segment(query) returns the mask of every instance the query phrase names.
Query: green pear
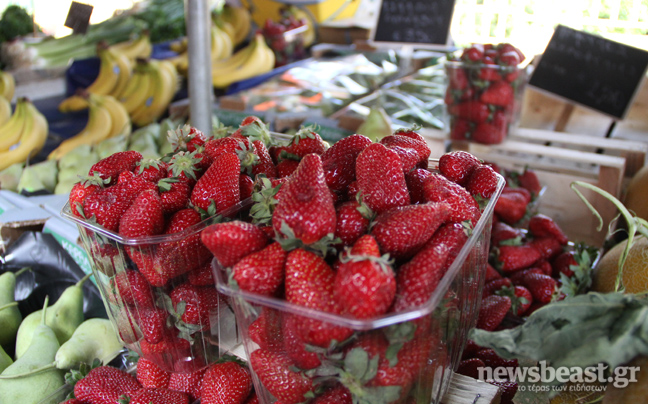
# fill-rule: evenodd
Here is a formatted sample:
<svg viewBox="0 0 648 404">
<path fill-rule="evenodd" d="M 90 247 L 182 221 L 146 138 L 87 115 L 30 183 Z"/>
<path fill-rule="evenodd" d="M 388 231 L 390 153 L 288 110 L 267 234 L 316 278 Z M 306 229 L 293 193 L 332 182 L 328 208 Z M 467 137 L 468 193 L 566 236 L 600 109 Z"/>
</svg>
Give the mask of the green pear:
<svg viewBox="0 0 648 404">
<path fill-rule="evenodd" d="M 81 363 L 91 364 L 97 358 L 105 365 L 117 356 L 123 348 L 123 344 L 119 340 L 110 320 L 101 318 L 93 318 L 85 321 L 78 327 L 70 339 L 61 346 L 55 356 L 56 362 L 56 366 L 60 369 L 69 369 L 78 368 Z"/>
<path fill-rule="evenodd" d="M 10 356 L 6 353 L 2 347 L 1 345 L 0 347 L 0 373 L 1 373 L 9 366 L 13 363 L 13 361 Z"/>
<path fill-rule="evenodd" d="M 25 268 L 15 273 L 8 271 L 0 276 L 0 324 L 3 324 L 0 328 L 0 346 L 6 346 L 14 342 L 17 332 L 22 320 L 22 316 L 15 301 L 15 297 L 16 277 L 29 268 Z"/>
<path fill-rule="evenodd" d="M 20 359 L 9 366 L 0 374 L 0 397 L 7 403 L 35 404 L 40 403 L 45 398 L 64 385 L 64 371 L 54 368 L 53 363 L 56 353 L 60 346 L 54 331 L 46 325 L 46 318 L 48 298 L 46 298 L 43 310 L 39 310 L 41 314 L 40 324 L 35 327 L 30 339 L 31 343 Z M 54 404 L 59 400 L 53 399 L 50 404 Z"/>
<path fill-rule="evenodd" d="M 83 307 L 83 283 L 87 280 L 90 275 L 87 275 L 74 285 L 68 287 L 54 304 L 47 309 L 46 325 L 53 330 L 58 340 L 59 344 L 65 343 L 73 334 L 76 329 L 84 320 Z M 39 320 L 42 314 L 42 310 L 38 310 L 28 315 L 21 323 L 17 333 L 15 351 L 15 358 L 18 359 L 26 352 L 31 343 L 31 337 L 34 329 L 40 324 Z"/>
<path fill-rule="evenodd" d="M 376 108 L 371 108 L 369 114 L 366 119 L 355 132 L 356 133 L 361 134 L 368 137 L 375 142 L 378 141 L 384 137 L 391 135 L 393 131 L 390 118 L 382 107 L 374 107 Z"/>
</svg>

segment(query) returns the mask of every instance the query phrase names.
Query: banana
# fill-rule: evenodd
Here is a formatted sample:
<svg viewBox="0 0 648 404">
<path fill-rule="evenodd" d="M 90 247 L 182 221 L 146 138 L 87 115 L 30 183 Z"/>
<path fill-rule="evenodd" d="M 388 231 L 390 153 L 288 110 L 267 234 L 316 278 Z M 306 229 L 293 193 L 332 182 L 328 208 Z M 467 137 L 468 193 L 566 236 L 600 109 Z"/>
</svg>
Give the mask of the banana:
<svg viewBox="0 0 648 404">
<path fill-rule="evenodd" d="M 12 112 L 10 101 L 1 96 L 0 97 L 0 126 L 4 124 L 6 122 L 11 118 Z"/>
<path fill-rule="evenodd" d="M 0 70 L 0 95 L 9 101 L 11 101 L 13 98 L 15 90 L 15 81 L 13 76 L 11 73 Z"/>
<path fill-rule="evenodd" d="M 234 46 L 232 38 L 226 30 L 222 28 L 216 27 L 219 35 L 222 42 L 223 46 L 220 57 L 218 60 L 229 58 L 233 54 Z M 227 23 L 223 25 L 231 25 Z"/>
<path fill-rule="evenodd" d="M 87 125 L 79 133 L 72 137 L 63 141 L 61 144 L 48 155 L 47 160 L 58 159 L 77 147 L 81 145 L 93 145 L 102 141 L 108 137 L 112 128 L 112 119 L 108 110 L 94 102 L 90 102 Z"/>
<path fill-rule="evenodd" d="M 150 76 L 146 71 L 145 65 L 139 65 L 130 80 L 128 85 L 118 100 L 125 108 L 128 114 L 130 114 L 138 107 L 144 103 L 151 83 Z"/>
<path fill-rule="evenodd" d="M 188 47 L 188 42 L 187 37 L 185 37 L 181 39 L 176 41 L 171 42 L 169 45 L 170 50 L 171 50 L 179 54 L 186 52 Z"/>
<path fill-rule="evenodd" d="M 17 101 L 14 113 L 9 120 L 0 127 L 0 151 L 5 151 L 18 142 L 20 138 L 25 122 L 25 106 L 28 101 L 22 98 Z"/>
<path fill-rule="evenodd" d="M 152 50 L 152 46 L 148 32 L 144 32 L 136 39 L 113 44 L 110 48 L 114 50 L 127 56 L 130 60 L 134 60 L 137 58 L 146 58 L 150 57 Z"/>
<path fill-rule="evenodd" d="M 150 61 L 151 71 L 151 85 L 147 95 L 145 103 L 136 109 L 131 115 L 133 123 L 139 127 L 141 127 L 153 122 L 163 115 L 176 92 L 177 86 L 177 76 L 172 75 L 170 67 L 162 67 L 160 61 L 154 60 Z"/>
<path fill-rule="evenodd" d="M 244 7 L 236 7 L 229 4 L 225 4 L 222 15 L 223 20 L 230 23 L 234 28 L 234 33 L 233 42 L 235 46 L 241 44 L 247 37 L 251 28 L 251 17 L 249 11 Z"/>
<path fill-rule="evenodd" d="M 217 76 L 224 75 L 230 72 L 239 68 L 242 64 L 246 63 L 247 59 L 250 57 L 256 46 L 254 42 L 244 48 L 235 53 L 232 57 L 219 61 L 212 61 L 212 77 Z"/>
<path fill-rule="evenodd" d="M 223 74 L 215 76 L 212 73 L 213 86 L 217 88 L 225 88 L 233 83 L 265 73 L 271 70 L 269 67 L 271 63 L 274 64 L 274 55 L 272 56 L 272 60 L 270 60 L 270 55 L 264 48 L 268 48 L 262 35 L 258 34 L 255 38 L 253 46 L 254 46 L 249 58 L 241 65 L 233 71 Z"/>
<path fill-rule="evenodd" d="M 120 76 L 123 72 L 122 71 L 123 67 L 119 65 L 114 52 L 107 48 L 98 49 L 98 53 L 100 60 L 100 68 L 98 76 L 95 80 L 86 90 L 91 93 L 103 95 L 111 93 L 115 88 L 120 80 Z"/>
<path fill-rule="evenodd" d="M 124 89 L 128 83 L 132 74 L 132 64 L 131 60 L 125 54 L 112 51 L 111 52 L 115 53 L 116 61 L 116 65 L 119 69 L 119 73 L 117 82 L 113 90 L 108 94 L 114 97 L 118 96 Z"/>
<path fill-rule="evenodd" d="M 44 145 L 48 134 L 48 127 L 47 120 L 30 102 L 26 104 L 23 130 L 22 130 L 19 141 L 7 151 L 0 152 L 0 171 L 14 164 L 26 161 L 40 152 Z"/>
<path fill-rule="evenodd" d="M 159 60 L 158 62 L 160 68 L 166 71 L 169 76 L 171 76 L 171 81 L 173 84 L 173 96 L 180 89 L 181 85 L 180 78 L 177 72 L 172 64 L 166 60 Z"/>
<path fill-rule="evenodd" d="M 87 109 L 89 105 L 86 97 L 78 95 L 73 95 L 63 100 L 59 105 L 58 110 L 62 113 L 66 113 L 79 111 Z"/>
<path fill-rule="evenodd" d="M 130 134 L 132 130 L 132 126 L 130 118 L 124 106 L 113 97 L 109 95 L 104 96 L 96 95 L 91 95 L 91 98 L 101 107 L 105 108 L 110 114 L 112 123 L 108 138 L 120 135 L 124 135 L 126 136 Z"/>
</svg>

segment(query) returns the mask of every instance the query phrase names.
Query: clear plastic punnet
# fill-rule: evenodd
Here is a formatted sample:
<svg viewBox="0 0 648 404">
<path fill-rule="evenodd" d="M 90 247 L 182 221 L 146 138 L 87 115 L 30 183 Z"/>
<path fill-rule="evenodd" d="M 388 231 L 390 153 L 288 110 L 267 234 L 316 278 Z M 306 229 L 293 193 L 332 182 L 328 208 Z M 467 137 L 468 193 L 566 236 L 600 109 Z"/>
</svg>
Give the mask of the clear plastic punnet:
<svg viewBox="0 0 648 404">
<path fill-rule="evenodd" d="M 226 268 L 222 268 L 216 258 L 212 263 L 218 292 L 230 296 L 259 399 L 262 404 L 313 401 L 318 396 L 336 394 L 335 389 L 344 385 L 355 401 L 378 403 L 440 403 L 459 361 L 470 329 L 474 327 L 478 312 L 489 250 L 491 226 L 494 206 L 504 185 L 504 179 L 500 176 L 497 190 L 483 209 L 481 217 L 454 261 L 442 278 L 436 289 L 425 303 L 407 311 L 388 313 L 372 319 L 358 319 L 316 310 L 293 304 L 279 298 L 260 295 L 243 291 L 232 285 Z M 328 347 L 308 345 L 299 337 L 310 331 L 337 333 L 346 337 L 341 341 L 334 340 Z M 295 392 L 298 401 L 289 392 Z"/>
<path fill-rule="evenodd" d="M 224 354 L 240 346 L 236 326 L 234 313 L 224 297 L 215 290 L 211 267 L 213 255 L 201 242 L 200 233 L 206 227 L 219 221 L 221 217 L 236 218 L 249 206 L 250 201 L 246 200 L 215 217 L 209 218 L 178 233 L 134 238 L 126 238 L 71 213 L 69 203 L 64 206 L 62 215 L 78 224 L 83 246 L 89 254 L 95 281 L 98 286 L 109 317 L 125 346 L 168 371 L 179 372 L 190 372 L 214 362 Z"/>
</svg>

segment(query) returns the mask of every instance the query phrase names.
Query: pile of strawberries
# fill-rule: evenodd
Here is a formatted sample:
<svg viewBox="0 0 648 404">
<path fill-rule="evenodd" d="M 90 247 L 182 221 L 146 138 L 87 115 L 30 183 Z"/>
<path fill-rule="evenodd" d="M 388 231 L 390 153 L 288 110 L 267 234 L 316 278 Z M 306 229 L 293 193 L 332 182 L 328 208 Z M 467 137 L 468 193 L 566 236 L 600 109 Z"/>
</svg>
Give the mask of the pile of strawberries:
<svg viewBox="0 0 648 404">
<path fill-rule="evenodd" d="M 519 98 L 526 79 L 524 71 L 517 67 L 525 58 L 521 51 L 509 43 L 496 44 L 476 44 L 464 49 L 458 60 L 451 59 L 446 68 L 448 83 L 445 100 L 449 117 L 449 128 L 450 138 L 454 140 L 467 140 L 487 144 L 498 144 L 505 140 L 509 129 L 521 107 Z"/>
<path fill-rule="evenodd" d="M 260 396 L 270 394 L 282 404 L 371 402 L 376 403 L 411 402 L 422 396 L 429 397 L 435 387 L 433 372 L 448 365 L 445 331 L 441 328 L 456 311 L 445 310 L 369 331 L 357 331 L 344 324 L 344 320 L 367 320 L 368 328 L 372 328 L 370 321 L 397 313 L 411 312 L 428 304 L 440 281 L 471 234 L 482 213 L 478 200 L 484 203 L 496 192 L 500 178 L 490 166 L 476 162 L 470 173 L 462 171 L 465 158 L 462 153 L 450 153 L 440 157 L 438 174 L 428 170 L 430 150 L 422 136 L 410 130 L 397 131 L 375 143 L 365 136 L 355 134 L 339 141 L 327 149 L 319 134 L 304 128 L 287 144 L 270 147 L 280 178 L 263 178 L 252 199 L 253 224 L 238 220 L 211 225 L 202 232 L 201 239 L 219 261 L 222 273 L 218 278 L 221 287 L 252 293 L 275 301 L 274 307 L 293 307 L 283 310 L 234 300 L 248 317 L 237 317 L 238 324 L 247 327 L 247 349 L 253 373 L 265 390 Z M 452 292 L 448 292 L 448 307 L 453 304 Z"/>
<path fill-rule="evenodd" d="M 165 371 L 149 360 L 142 358 L 138 361 L 135 375 L 111 366 L 102 366 L 74 371 L 66 375 L 66 381 L 74 386 L 73 397 L 62 404 L 190 404 L 200 400 L 201 404 L 216 404 L 231 403 L 258 404 L 259 402 L 253 388 L 251 375 L 246 365 L 235 359 L 226 358 L 209 366 L 190 373 L 177 373 Z"/>
</svg>

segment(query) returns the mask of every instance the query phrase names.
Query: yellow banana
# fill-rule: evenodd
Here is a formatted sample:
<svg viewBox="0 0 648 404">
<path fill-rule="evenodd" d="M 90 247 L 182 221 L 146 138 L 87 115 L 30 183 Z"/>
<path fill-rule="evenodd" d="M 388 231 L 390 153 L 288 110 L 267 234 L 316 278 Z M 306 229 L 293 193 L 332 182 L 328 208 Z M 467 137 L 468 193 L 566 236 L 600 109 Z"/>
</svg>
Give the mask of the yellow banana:
<svg viewBox="0 0 648 404">
<path fill-rule="evenodd" d="M 218 29 L 218 33 L 223 44 L 223 46 L 219 60 L 229 58 L 233 53 L 234 47 L 233 40 L 230 35 L 226 30 L 217 27 Z"/>
<path fill-rule="evenodd" d="M 111 121 L 112 123 L 110 133 L 108 134 L 108 138 L 120 135 L 130 135 L 132 128 L 132 126 L 130 118 L 124 106 L 113 97 L 109 95 L 104 96 L 92 95 L 91 96 L 99 106 L 107 109 L 111 117 Z"/>
<path fill-rule="evenodd" d="M 173 64 L 175 67 L 177 72 L 181 74 L 186 75 L 186 74 L 188 70 L 188 51 L 186 51 L 174 57 L 167 59 L 166 60 Z"/>
<path fill-rule="evenodd" d="M 212 61 L 212 77 L 217 76 L 228 74 L 232 71 L 237 69 L 248 60 L 257 45 L 253 41 L 252 43 L 238 51 L 231 57 L 227 59 L 220 61 Z"/>
<path fill-rule="evenodd" d="M 151 72 L 151 84 L 145 103 L 135 110 L 132 114 L 132 120 L 134 124 L 140 127 L 144 126 L 155 121 L 164 114 L 176 91 L 177 82 L 176 77 L 169 73 L 170 69 L 166 68 L 160 66 L 160 61 L 154 60 L 150 60 Z"/>
<path fill-rule="evenodd" d="M 127 87 L 124 91 L 122 95 L 118 100 L 125 108 L 128 114 L 130 114 L 138 107 L 144 103 L 150 86 L 150 75 L 145 72 L 145 68 L 138 66 Z"/>
<path fill-rule="evenodd" d="M 43 147 L 47 138 L 48 132 L 48 125 L 45 118 L 31 103 L 27 103 L 25 111 L 25 123 L 19 141 L 8 150 L 0 153 L 0 171 L 14 164 L 23 162 L 36 155 Z"/>
<path fill-rule="evenodd" d="M 120 78 L 122 71 L 122 67 L 118 64 L 116 55 L 107 48 L 97 50 L 100 60 L 100 68 L 98 76 L 95 80 L 86 90 L 91 93 L 103 95 L 111 93 L 115 88 Z"/>
<path fill-rule="evenodd" d="M 87 98 L 79 95 L 73 95 L 63 100 L 58 107 L 59 112 L 65 113 L 74 112 L 84 110 L 88 108 L 88 103 Z"/>
<path fill-rule="evenodd" d="M 132 74 L 132 68 L 133 68 L 131 60 L 123 53 L 115 53 L 116 59 L 116 64 L 119 69 L 119 74 L 117 83 L 113 89 L 109 94 L 115 97 L 119 95 L 124 89 L 128 83 Z"/>
<path fill-rule="evenodd" d="M 173 84 L 172 88 L 173 96 L 179 89 L 181 84 L 180 79 L 177 72 L 171 63 L 166 60 L 159 60 L 158 63 L 161 69 L 166 71 L 171 78 L 170 80 Z"/>
<path fill-rule="evenodd" d="M 4 71 L 0 71 L 0 95 L 9 101 L 11 101 L 13 98 L 15 90 L 15 81 L 13 76 L 11 73 Z"/>
<path fill-rule="evenodd" d="M 72 137 L 65 140 L 54 150 L 48 155 L 48 159 L 58 159 L 77 147 L 81 145 L 93 145 L 99 143 L 109 137 L 112 126 L 112 119 L 108 110 L 94 102 L 90 102 L 88 117 L 88 121 L 85 127 L 77 134 Z"/>
<path fill-rule="evenodd" d="M 269 71 L 268 66 L 270 65 L 269 54 L 264 48 L 268 48 L 263 37 L 261 34 L 255 36 L 254 45 L 252 52 L 246 62 L 234 70 L 225 74 L 214 76 L 212 74 L 213 86 L 217 88 L 224 88 L 236 82 L 256 76 Z"/>
<path fill-rule="evenodd" d="M 169 45 L 170 50 L 171 50 L 179 54 L 183 53 L 187 51 L 188 43 L 188 41 L 186 37 L 176 41 L 171 42 Z"/>
<path fill-rule="evenodd" d="M 223 9 L 222 17 L 224 21 L 229 22 L 234 28 L 234 33 L 233 42 L 235 46 L 243 42 L 247 37 L 251 28 L 251 19 L 249 11 L 244 7 L 236 7 L 229 4 L 226 4 Z"/>
<path fill-rule="evenodd" d="M 12 112 L 10 101 L 1 96 L 0 97 L 0 126 L 4 124 L 6 122 L 11 118 Z"/>
<path fill-rule="evenodd" d="M 226 45 L 223 36 L 223 32 L 213 23 L 210 29 L 211 51 L 211 60 L 218 60 L 223 59 L 222 55 L 224 54 Z"/>
<path fill-rule="evenodd" d="M 9 120 L 0 127 L 0 151 L 5 151 L 18 142 L 22 133 L 25 122 L 25 106 L 28 101 L 22 98 L 17 101 L 14 113 Z"/>
<path fill-rule="evenodd" d="M 136 39 L 113 44 L 110 48 L 114 50 L 127 56 L 130 60 L 134 60 L 137 58 L 146 58 L 150 57 L 152 50 L 152 45 L 148 33 L 144 32 Z"/>
</svg>

